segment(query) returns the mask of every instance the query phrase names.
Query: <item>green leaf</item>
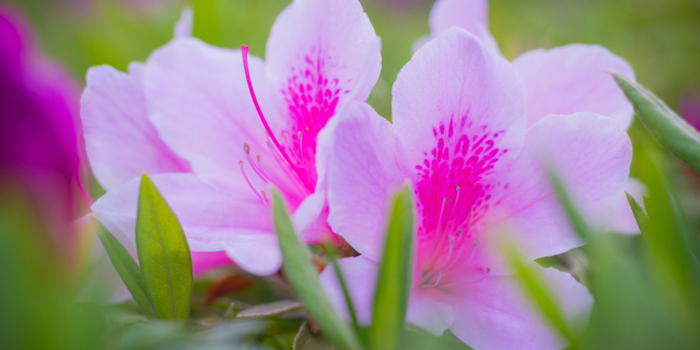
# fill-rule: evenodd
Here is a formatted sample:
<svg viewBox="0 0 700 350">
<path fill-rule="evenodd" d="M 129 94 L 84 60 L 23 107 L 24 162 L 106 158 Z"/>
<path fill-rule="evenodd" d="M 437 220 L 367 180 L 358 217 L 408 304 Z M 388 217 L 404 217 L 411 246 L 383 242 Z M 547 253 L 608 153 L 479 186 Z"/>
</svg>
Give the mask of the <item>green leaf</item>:
<svg viewBox="0 0 700 350">
<path fill-rule="evenodd" d="M 383 257 L 379 270 L 372 320 L 372 325 L 369 331 L 369 340 L 370 348 L 393 350 L 398 348 L 403 334 L 406 313 L 410 290 L 412 263 L 413 225 L 413 210 L 410 187 L 405 185 L 394 201 L 387 231 Z"/>
<path fill-rule="evenodd" d="M 147 287 L 143 279 L 138 265 L 123 245 L 95 218 L 90 218 L 96 230 L 97 234 L 105 249 L 108 255 L 110 260 L 135 301 L 146 315 L 147 317 L 152 319 L 156 317 L 156 312 L 149 297 Z"/>
<path fill-rule="evenodd" d="M 165 319 L 186 319 L 189 313 L 193 281 L 192 266 L 190 251 L 182 228 L 176 216 L 147 175 L 143 174 L 142 179 L 138 204 L 138 213 L 136 223 L 136 241 L 141 271 L 158 316 Z"/>
<path fill-rule="evenodd" d="M 613 73 L 613 75 L 633 105 L 637 116 L 652 135 L 661 145 L 678 158 L 692 167 L 696 172 L 700 172 L 700 134 L 682 118 L 673 111 L 660 99 L 643 87 L 621 75 Z"/>
<path fill-rule="evenodd" d="M 593 232 L 581 215 L 578 211 L 560 179 L 556 174 L 550 172 L 550 180 L 556 195 L 572 227 L 582 240 L 585 242 L 589 241 L 592 236 Z"/>
<path fill-rule="evenodd" d="M 277 316 L 285 313 L 299 309 L 302 306 L 300 302 L 288 300 L 283 300 L 275 302 L 253 306 L 238 313 L 237 316 L 239 318 L 257 318 Z"/>
<path fill-rule="evenodd" d="M 273 191 L 273 213 L 276 230 L 283 259 L 283 266 L 285 274 L 290 284 L 313 319 L 318 323 L 322 330 L 332 341 L 345 350 L 357 350 L 361 349 L 360 343 L 356 335 L 337 313 L 330 301 L 324 292 L 319 280 L 317 271 L 311 262 L 307 247 L 301 243 L 293 227 L 280 195 L 277 191 Z"/>
<path fill-rule="evenodd" d="M 639 203 L 628 193 L 626 193 L 626 196 L 633 212 L 633 214 L 642 234 L 645 234 L 648 223 L 648 217 Z"/>
<path fill-rule="evenodd" d="M 545 283 L 543 278 L 532 265 L 537 263 L 526 264 L 519 252 L 513 245 L 507 245 L 503 247 L 505 255 L 513 268 L 518 272 L 514 275 L 525 293 L 531 300 L 540 312 L 554 329 L 572 345 L 574 342 L 574 338 L 559 306 L 556 302 L 554 295 Z"/>
</svg>

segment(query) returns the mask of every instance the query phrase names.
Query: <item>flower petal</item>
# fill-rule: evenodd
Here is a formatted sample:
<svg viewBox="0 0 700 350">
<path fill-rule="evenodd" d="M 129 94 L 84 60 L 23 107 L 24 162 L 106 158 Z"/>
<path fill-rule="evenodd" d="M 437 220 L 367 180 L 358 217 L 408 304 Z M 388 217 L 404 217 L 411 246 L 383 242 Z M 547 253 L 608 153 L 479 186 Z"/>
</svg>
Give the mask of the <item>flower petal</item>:
<svg viewBox="0 0 700 350">
<path fill-rule="evenodd" d="M 548 116 L 540 120 L 529 129 L 522 154 L 502 181 L 509 186 L 502 202 L 490 211 L 493 216 L 487 219 L 493 225 L 488 239 L 495 243 L 502 239 L 512 240 L 528 260 L 562 253 L 580 245 L 580 241 L 571 226 L 552 188 L 547 168 L 555 172 L 562 181 L 581 214 L 590 222 L 604 229 L 611 225 L 618 199 L 628 175 L 631 161 L 631 143 L 625 131 L 612 119 L 590 113 L 580 113 L 568 116 Z M 494 261 L 490 268 L 493 274 L 503 273 L 503 265 Z M 477 252 L 481 252 L 488 255 L 489 251 L 485 249 Z M 498 244 L 490 244 L 495 249 L 499 249 Z M 496 256 L 501 252 L 490 251 Z"/>
<path fill-rule="evenodd" d="M 182 11 L 181 16 L 175 26 L 174 31 L 174 37 L 188 37 L 192 36 L 193 26 L 193 13 L 192 8 L 188 7 L 184 7 Z"/>
<path fill-rule="evenodd" d="M 469 346 L 482 350 L 519 349 L 536 349 L 540 350 L 559 349 L 566 345 L 542 316 L 529 299 L 523 293 L 522 288 L 513 276 L 494 276 L 464 287 L 461 294 L 453 298 L 455 319 L 454 324 L 451 328 L 452 332 Z M 554 297 L 565 319 L 577 332 L 582 330 L 587 322 L 593 300 L 588 291 L 569 274 L 552 268 L 542 268 L 537 265 L 533 265 Z"/>
<path fill-rule="evenodd" d="M 351 258 L 338 259 L 338 263 L 348 287 L 358 319 L 359 324 L 367 325 L 371 323 L 373 305 L 374 293 L 376 286 L 376 280 L 378 272 L 378 264 L 375 262 L 362 256 Z M 344 318 L 349 320 L 350 318 L 342 289 L 332 266 L 327 266 L 320 276 L 320 281 L 335 308 Z"/>
<path fill-rule="evenodd" d="M 339 90 L 337 105 L 339 109 L 344 103 L 353 100 L 364 101 L 377 81 L 381 67 L 380 40 L 358 0 L 295 0 L 278 17 L 271 30 L 266 49 L 266 57 L 268 73 L 273 91 L 289 92 L 294 90 L 302 99 L 305 91 L 313 91 L 321 95 L 312 95 L 312 99 L 322 98 L 326 94 L 334 94 L 335 89 Z M 279 95 L 280 114 L 289 115 L 290 103 L 284 99 L 293 99 L 291 95 Z"/>
<path fill-rule="evenodd" d="M 191 174 L 160 174 L 151 177 L 159 190 L 178 217 L 188 239 L 191 251 L 215 252 L 224 250 L 243 268 L 253 273 L 274 273 L 279 267 L 280 260 L 269 207 L 260 200 L 252 191 L 232 190 L 235 196 L 230 196 L 218 189 L 210 186 Z M 108 227 L 115 227 L 134 242 L 137 207 L 140 177 L 118 188 L 109 191 L 92 206 L 94 215 Z"/>
<path fill-rule="evenodd" d="M 95 175 L 102 186 L 107 189 L 121 185 L 145 172 L 152 174 L 171 172 L 183 172 L 189 169 L 187 163 L 174 154 L 159 136 L 155 128 L 147 118 L 147 110 L 142 83 L 138 77 L 138 73 L 129 75 L 119 72 L 110 66 L 100 66 L 89 69 L 87 76 L 87 86 L 81 98 L 81 114 L 88 157 Z M 134 65 L 134 70 L 138 71 L 138 65 Z"/>
<path fill-rule="evenodd" d="M 425 154 L 434 148 L 436 144 L 434 134 L 439 125 L 448 125 L 452 119 L 456 125 L 465 120 L 476 129 L 484 128 L 494 133 L 505 131 L 505 136 L 498 145 L 503 149 L 509 149 L 511 155 L 517 154 L 521 146 L 524 133 L 525 102 L 524 93 L 518 77 L 511 64 L 494 53 L 485 49 L 477 38 L 462 29 L 451 28 L 432 41 L 423 46 L 404 67 L 398 75 L 393 88 L 393 120 L 397 133 L 414 164 L 421 164 Z"/>
<path fill-rule="evenodd" d="M 146 92 L 151 112 L 149 116 L 163 138 L 173 150 L 190 162 L 195 173 L 208 180 L 212 178 L 221 183 L 231 183 L 230 174 L 241 172 L 241 160 L 252 183 L 258 188 L 263 188 L 263 181 L 252 171 L 244 149 L 244 143 L 249 145 L 251 161 L 255 163 L 255 155 L 259 153 L 266 172 L 278 186 L 287 188 L 288 178 L 280 167 L 267 144 L 267 134 L 255 110 L 246 84 L 240 51 L 216 48 L 193 38 L 178 38 L 155 52 L 147 61 L 146 82 Z M 263 77 L 263 63 L 255 57 L 250 57 L 250 68 L 257 95 L 263 107 L 269 104 L 264 102 L 267 91 Z"/>
<path fill-rule="evenodd" d="M 434 335 L 438 336 L 442 335 L 445 330 L 451 327 L 454 321 L 453 306 L 444 302 L 444 294 L 434 290 L 424 291 L 417 288 L 411 293 L 407 314 L 407 321 L 426 330 Z"/>
<path fill-rule="evenodd" d="M 383 239 L 393 191 L 398 191 L 405 178 L 399 164 L 399 157 L 392 125 L 380 116 L 368 105 L 358 103 L 348 107 L 338 117 L 333 154 L 328 170 L 328 202 L 330 210 L 328 220 L 334 232 L 342 236 L 357 251 L 369 258 L 379 260 L 383 250 Z"/>
<path fill-rule="evenodd" d="M 488 26 L 488 4 L 487 0 L 437 0 L 433 6 L 430 15 L 429 20 L 432 36 L 436 37 L 451 27 L 456 27 L 464 29 L 468 31 L 480 39 L 485 47 L 495 52 L 499 52 L 497 44 L 495 40 L 489 31 Z"/>
<path fill-rule="evenodd" d="M 191 252 L 193 269 L 193 274 L 196 276 L 220 267 L 234 264 L 233 262 L 224 251 L 206 252 L 202 252 L 195 251 Z"/>
<path fill-rule="evenodd" d="M 633 107 L 609 72 L 616 72 L 634 80 L 634 73 L 630 65 L 624 60 L 602 47 L 593 45 L 573 44 L 546 50 L 539 49 L 527 52 L 516 59 L 513 63 L 521 77 L 526 90 L 528 107 L 528 127 L 549 114 L 571 114 L 579 112 L 592 112 L 613 118 L 623 129 L 629 127 L 633 116 Z"/>
<path fill-rule="evenodd" d="M 625 193 L 622 193 L 619 197 L 615 211 L 615 220 L 613 225 L 611 231 L 619 233 L 632 235 L 641 233 L 640 232 L 639 226 L 635 218 Z M 646 191 L 646 188 L 644 184 L 635 178 L 628 178 L 624 186 L 624 192 L 629 193 L 642 207 L 644 204 L 643 197 Z"/>
</svg>

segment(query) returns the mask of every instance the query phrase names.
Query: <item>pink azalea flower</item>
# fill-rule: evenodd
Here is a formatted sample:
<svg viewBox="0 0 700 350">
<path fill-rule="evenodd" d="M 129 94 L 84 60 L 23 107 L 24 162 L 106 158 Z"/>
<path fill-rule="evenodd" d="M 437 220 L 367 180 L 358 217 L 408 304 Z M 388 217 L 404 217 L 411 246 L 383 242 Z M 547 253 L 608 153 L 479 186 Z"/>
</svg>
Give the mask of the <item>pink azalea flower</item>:
<svg viewBox="0 0 700 350">
<path fill-rule="evenodd" d="M 629 64 L 603 47 L 597 45 L 571 44 L 547 50 L 537 49 L 523 53 L 512 62 L 526 89 L 527 117 L 527 125 L 530 126 L 548 114 L 570 114 L 578 112 L 592 112 L 612 118 L 625 129 L 629 127 L 633 118 L 633 107 L 612 77 L 609 72 L 616 72 L 634 80 L 634 72 Z M 488 29 L 488 0 L 436 0 L 429 17 L 432 38 L 453 26 L 465 29 L 481 40 L 485 47 L 500 54 L 497 43 Z M 625 195 L 622 191 L 619 196 L 619 205 L 615 224 L 612 229 L 616 232 L 626 234 L 639 234 L 639 229 Z M 626 186 L 633 196 L 641 200 L 645 187 L 635 179 L 631 178 Z"/>
<path fill-rule="evenodd" d="M 451 28 L 421 48 L 399 74 L 393 88 L 393 124 L 379 117 L 368 105 L 358 103 L 344 111 L 336 121 L 328 178 L 329 225 L 362 255 L 340 261 L 361 321 L 369 322 L 376 271 L 383 247 L 383 237 L 391 194 L 407 180 L 413 186 L 415 206 L 416 257 L 407 321 L 439 335 L 447 328 L 467 344 L 477 349 L 556 349 L 565 345 L 524 295 L 502 253 L 501 242 L 513 243 L 528 261 L 559 254 L 582 244 L 571 228 L 550 185 L 545 166 L 558 172 L 586 219 L 609 226 L 613 223 L 613 212 L 628 175 L 631 159 L 631 143 L 620 121 L 589 112 L 560 115 L 551 114 L 530 122 L 526 87 L 516 68 L 476 37 L 461 29 Z M 533 264 L 543 277 L 568 321 L 581 327 L 586 321 L 593 301 L 586 289 L 567 273 Z M 344 301 L 333 272 L 328 268 L 321 277 L 339 310 L 344 311 Z"/>
<path fill-rule="evenodd" d="M 65 257 L 73 258 L 77 249 L 77 237 L 70 224 L 79 214 L 79 198 L 77 189 L 80 183 L 80 147 L 77 136 L 81 132 L 77 127 L 77 101 L 78 91 L 74 81 L 62 68 L 52 62 L 39 51 L 32 39 L 30 28 L 19 13 L 2 4 L 0 13 L 0 191 L 20 190 L 32 204 L 42 226 Z"/>
<path fill-rule="evenodd" d="M 272 28 L 266 49 L 267 63 L 255 57 L 243 56 L 241 51 L 213 47 L 186 35 L 179 35 L 168 44 L 154 52 L 144 64 L 131 64 L 128 75 L 107 67 L 92 68 L 88 74 L 88 86 L 82 98 L 82 115 L 85 126 L 88 153 L 98 181 L 109 190 L 91 209 L 111 229 L 121 231 L 133 239 L 139 178 L 142 172 L 153 174 L 152 178 L 183 224 L 192 252 L 223 252 L 249 272 L 263 275 L 275 273 L 281 265 L 281 256 L 274 231 L 269 201 L 269 186 L 276 186 L 283 194 L 306 241 L 315 242 L 328 232 L 324 177 L 327 152 L 315 146 L 325 125 L 343 106 L 352 101 L 364 101 L 378 78 L 381 64 L 380 42 L 357 0 L 296 0 L 280 14 Z M 179 34 L 187 33 L 187 25 L 178 25 Z"/>
</svg>

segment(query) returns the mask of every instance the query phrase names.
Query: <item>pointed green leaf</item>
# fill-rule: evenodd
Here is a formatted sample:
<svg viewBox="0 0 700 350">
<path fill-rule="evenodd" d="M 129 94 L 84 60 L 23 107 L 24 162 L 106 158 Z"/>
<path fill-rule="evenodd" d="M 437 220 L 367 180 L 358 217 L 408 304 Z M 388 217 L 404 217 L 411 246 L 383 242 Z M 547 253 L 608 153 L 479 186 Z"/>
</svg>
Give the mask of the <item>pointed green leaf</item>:
<svg viewBox="0 0 700 350">
<path fill-rule="evenodd" d="M 690 125 L 667 106 L 662 100 L 640 85 L 618 74 L 613 75 L 633 105 L 637 116 L 652 135 L 661 145 L 678 158 L 692 167 L 695 171 L 700 172 L 700 134 Z"/>
<path fill-rule="evenodd" d="M 142 274 L 158 316 L 165 319 L 186 319 L 189 313 L 193 281 L 192 266 L 190 251 L 182 228 L 176 216 L 147 175 L 143 174 L 142 179 L 138 204 L 138 212 L 136 224 L 136 238 L 137 250 Z"/>
<path fill-rule="evenodd" d="M 514 270 L 518 271 L 514 276 L 527 296 L 528 296 L 534 305 L 549 323 L 549 325 L 571 344 L 574 342 L 574 338 L 560 307 L 557 303 L 553 293 L 548 287 L 540 273 L 532 266 L 536 263 L 527 264 L 520 254 L 516 247 L 512 245 L 507 245 L 503 247 L 505 255 Z"/>
<path fill-rule="evenodd" d="M 239 318 L 257 318 L 277 316 L 285 313 L 299 309 L 302 306 L 300 302 L 289 300 L 282 300 L 278 301 L 254 306 L 246 309 L 238 313 L 237 316 Z"/>
<path fill-rule="evenodd" d="M 633 214 L 642 234 L 645 234 L 648 218 L 648 217 L 642 208 L 636 200 L 628 193 L 626 193 L 626 196 L 633 212 Z"/>
<path fill-rule="evenodd" d="M 410 290 L 412 263 L 413 225 L 413 210 L 410 187 L 405 185 L 394 201 L 387 231 L 384 252 L 378 276 L 372 320 L 372 325 L 369 332 L 369 340 L 370 348 L 393 350 L 398 348 L 403 334 L 406 313 Z"/>
<path fill-rule="evenodd" d="M 307 247 L 301 243 L 293 227 L 289 216 L 280 196 L 277 191 L 273 191 L 273 211 L 275 226 L 283 259 L 283 268 L 288 281 L 311 316 L 318 324 L 325 335 L 343 349 L 348 350 L 357 350 L 361 349 L 360 343 L 356 335 L 337 313 L 324 291 L 320 283 L 317 271 L 311 262 Z"/>
<path fill-rule="evenodd" d="M 96 229 L 97 234 L 105 249 L 109 258 L 123 282 L 131 294 L 133 298 L 148 318 L 156 318 L 156 313 L 152 303 L 149 297 L 147 288 L 138 265 L 123 245 L 95 218 L 91 218 L 93 225 Z"/>
</svg>

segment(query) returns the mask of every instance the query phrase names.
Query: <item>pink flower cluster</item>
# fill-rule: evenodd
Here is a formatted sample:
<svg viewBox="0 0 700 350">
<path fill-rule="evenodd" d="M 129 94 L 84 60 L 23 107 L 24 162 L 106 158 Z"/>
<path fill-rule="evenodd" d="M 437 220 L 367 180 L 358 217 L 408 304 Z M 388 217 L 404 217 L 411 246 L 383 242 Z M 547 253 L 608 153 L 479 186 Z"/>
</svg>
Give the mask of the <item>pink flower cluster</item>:
<svg viewBox="0 0 700 350">
<path fill-rule="evenodd" d="M 608 73 L 613 70 L 633 79 L 633 72 L 625 61 L 599 46 L 577 45 L 527 52 L 511 63 L 503 58 L 488 30 L 485 0 L 438 0 L 430 16 L 432 34 L 401 71 L 393 87 L 392 123 L 378 115 L 365 101 L 378 78 L 381 66 L 380 41 L 357 0 L 296 0 L 276 18 L 267 43 L 266 60 L 248 56 L 247 49 L 233 50 L 212 47 L 191 36 L 191 13 L 185 13 L 171 42 L 154 52 L 145 63 L 132 63 L 127 74 L 105 66 L 90 69 L 81 109 L 88 156 L 98 180 L 109 191 L 92 206 L 93 214 L 112 230 L 133 239 L 140 174 L 147 171 L 181 220 L 194 256 L 196 273 L 232 262 L 253 274 L 276 274 L 282 262 L 270 212 L 270 188 L 277 188 L 283 195 L 302 239 L 309 244 L 342 236 L 360 255 L 339 261 L 362 322 L 369 322 L 373 292 L 390 200 L 400 185 L 409 182 L 414 190 L 416 251 L 408 321 L 437 335 L 448 329 L 475 349 L 554 349 L 566 346 L 525 297 L 501 251 L 502 242 L 516 246 L 528 261 L 559 254 L 582 245 L 566 220 L 549 182 L 547 170 L 556 170 L 586 218 L 603 229 L 632 233 L 638 230 L 623 203 L 631 159 L 631 143 L 626 133 L 633 109 Z M 571 324 L 585 325 L 593 301 L 586 289 L 569 274 L 535 264 Z M 327 270 L 320 277 L 339 310 L 344 312 L 344 302 L 333 271 Z"/>
</svg>

